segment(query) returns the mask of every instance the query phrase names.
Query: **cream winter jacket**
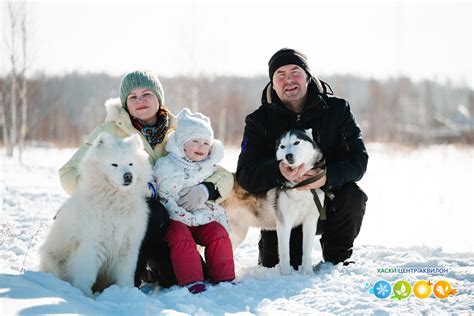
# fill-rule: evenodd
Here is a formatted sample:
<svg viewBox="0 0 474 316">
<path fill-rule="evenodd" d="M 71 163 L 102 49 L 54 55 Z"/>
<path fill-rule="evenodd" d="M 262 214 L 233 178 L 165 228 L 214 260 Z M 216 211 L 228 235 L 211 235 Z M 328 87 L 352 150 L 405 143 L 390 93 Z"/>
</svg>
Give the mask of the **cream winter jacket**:
<svg viewBox="0 0 474 316">
<path fill-rule="evenodd" d="M 207 201 L 202 208 L 188 211 L 177 204 L 179 197 L 179 192 L 184 188 L 196 185 L 203 182 L 206 178 L 213 174 L 215 170 L 215 165 L 220 162 L 224 154 L 224 149 L 222 143 L 216 139 L 212 141 L 208 157 L 201 161 L 195 162 L 187 160 L 183 151 L 177 146 L 176 139 L 176 132 L 169 135 L 166 147 L 168 155 L 158 159 L 154 167 L 154 174 L 157 179 L 157 191 L 161 201 L 169 213 L 170 219 L 179 221 L 189 226 L 200 226 L 215 221 L 221 224 L 230 233 L 230 228 L 225 211 L 221 206 L 211 201 Z"/>
<path fill-rule="evenodd" d="M 65 165 L 61 167 L 59 171 L 60 181 L 63 188 L 68 194 L 72 194 L 76 188 L 80 177 L 78 166 L 88 149 L 91 147 L 94 140 L 100 133 L 104 131 L 109 133 L 115 137 L 124 138 L 135 134 L 139 134 L 145 146 L 145 150 L 149 156 L 149 163 L 153 166 L 158 158 L 166 154 L 165 146 L 170 132 L 176 128 L 176 117 L 170 113 L 170 126 L 162 143 L 156 145 L 154 149 L 151 146 L 140 132 L 133 127 L 130 117 L 127 111 L 121 106 L 120 99 L 117 98 L 113 99 L 109 99 L 105 104 L 107 115 L 105 121 L 97 126 L 88 136 L 85 141 L 74 154 Z M 216 202 L 219 203 L 227 197 L 232 189 L 233 183 L 233 175 L 222 167 L 218 167 L 217 169 L 206 181 L 214 184 L 221 196 Z"/>
</svg>

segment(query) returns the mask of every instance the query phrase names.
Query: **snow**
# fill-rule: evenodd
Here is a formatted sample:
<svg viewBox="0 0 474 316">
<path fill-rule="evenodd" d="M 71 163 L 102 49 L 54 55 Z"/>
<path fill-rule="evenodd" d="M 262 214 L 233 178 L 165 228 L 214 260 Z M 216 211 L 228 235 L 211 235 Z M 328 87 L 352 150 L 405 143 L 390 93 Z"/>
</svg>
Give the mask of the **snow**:
<svg viewBox="0 0 474 316">
<path fill-rule="evenodd" d="M 0 315 L 52 314 L 169 315 L 253 315 L 376 314 L 474 314 L 474 243 L 473 227 L 474 195 L 474 147 L 434 146 L 413 150 L 380 144 L 369 144 L 369 168 L 360 185 L 367 192 L 369 199 L 362 229 L 355 245 L 353 259 L 358 263 L 347 267 L 341 265 L 317 264 L 321 259 L 320 243 L 315 243 L 312 256 L 315 267 L 314 276 L 295 272 L 288 276 L 281 276 L 276 268 L 268 269 L 257 266 L 258 229 L 252 229 L 244 243 L 235 252 L 237 284 L 219 284 L 198 295 L 192 295 L 184 288 L 157 289 L 147 295 L 135 288 L 110 287 L 93 299 L 84 296 L 79 290 L 49 274 L 38 272 L 38 250 L 56 211 L 67 198 L 59 183 L 57 170 L 72 154 L 74 150 L 36 147 L 25 150 L 23 163 L 5 157 L 5 151 L 1 149 L 0 200 L 2 207 L 0 222 Z M 412 286 L 418 280 L 446 280 L 458 291 L 457 295 L 441 300 L 432 295 L 424 300 L 411 295 L 406 300 L 380 299 L 368 292 L 378 280 L 386 280 L 393 286 L 396 280 L 406 279 Z M 228 149 L 222 165 L 234 171 L 239 150 Z M 426 272 L 402 273 L 401 268 L 409 269 L 439 268 L 442 272 L 431 274 Z"/>
</svg>

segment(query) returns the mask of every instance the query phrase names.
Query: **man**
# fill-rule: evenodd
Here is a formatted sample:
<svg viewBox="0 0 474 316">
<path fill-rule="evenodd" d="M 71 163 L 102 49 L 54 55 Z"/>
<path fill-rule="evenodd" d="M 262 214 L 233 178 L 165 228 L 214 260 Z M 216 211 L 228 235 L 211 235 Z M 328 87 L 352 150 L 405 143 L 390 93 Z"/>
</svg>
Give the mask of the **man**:
<svg viewBox="0 0 474 316">
<path fill-rule="evenodd" d="M 348 102 L 328 94 L 328 85 L 311 74 L 306 55 L 292 49 L 285 48 L 276 52 L 271 58 L 268 64 L 270 81 L 263 90 L 260 108 L 246 117 L 246 124 L 236 174 L 237 182 L 250 193 L 261 194 L 288 181 L 299 183 L 322 172 L 318 169 L 309 171 L 301 177 L 301 168 L 293 170 L 282 162 L 275 159 L 275 142 L 281 134 L 290 129 L 312 129 L 314 139 L 323 153 L 326 160 L 326 175 L 315 181 L 300 188 L 305 190 L 321 188 L 334 193 L 333 200 L 326 198 L 327 220 L 318 221 L 318 234 L 323 234 L 320 241 L 324 260 L 335 264 L 346 261 L 352 254 L 353 243 L 359 232 L 365 211 L 367 196 L 354 182 L 360 180 L 366 171 L 368 156 L 360 130 L 351 112 Z M 259 243 L 259 264 L 265 267 L 274 267 L 279 261 L 276 231 L 262 231 Z M 290 242 L 290 263 L 294 269 L 298 269 L 302 259 L 302 227 L 298 226 L 292 230 Z"/>
</svg>

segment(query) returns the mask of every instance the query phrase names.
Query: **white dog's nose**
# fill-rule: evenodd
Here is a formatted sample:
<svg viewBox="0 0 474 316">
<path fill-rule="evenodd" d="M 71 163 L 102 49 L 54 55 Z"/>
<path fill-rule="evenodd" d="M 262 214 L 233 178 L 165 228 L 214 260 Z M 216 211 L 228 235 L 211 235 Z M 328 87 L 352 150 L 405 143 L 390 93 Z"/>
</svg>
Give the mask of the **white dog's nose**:
<svg viewBox="0 0 474 316">
<path fill-rule="evenodd" d="M 294 162 L 294 157 L 292 153 L 287 153 L 285 157 L 287 161 L 291 164 Z"/>
<path fill-rule="evenodd" d="M 127 172 L 123 175 L 124 181 L 124 185 L 126 186 L 131 184 L 133 177 L 132 173 L 128 172 Z"/>
</svg>

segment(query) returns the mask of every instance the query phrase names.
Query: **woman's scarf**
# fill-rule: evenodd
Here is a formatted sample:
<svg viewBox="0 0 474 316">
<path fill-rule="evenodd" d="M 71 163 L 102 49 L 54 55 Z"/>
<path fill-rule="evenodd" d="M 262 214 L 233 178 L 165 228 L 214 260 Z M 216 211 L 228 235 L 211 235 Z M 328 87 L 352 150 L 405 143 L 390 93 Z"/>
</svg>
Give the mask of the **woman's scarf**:
<svg viewBox="0 0 474 316">
<path fill-rule="evenodd" d="M 161 107 L 157 114 L 157 121 L 153 126 L 149 126 L 143 121 L 130 115 L 133 126 L 143 134 L 147 141 L 151 146 L 153 148 L 158 144 L 162 143 L 169 127 L 169 122 L 168 111 L 162 108 Z"/>
</svg>

